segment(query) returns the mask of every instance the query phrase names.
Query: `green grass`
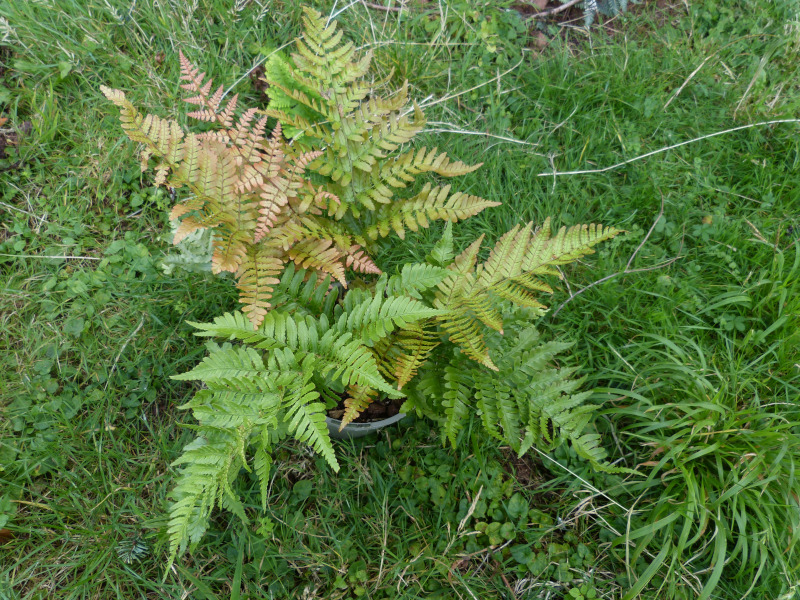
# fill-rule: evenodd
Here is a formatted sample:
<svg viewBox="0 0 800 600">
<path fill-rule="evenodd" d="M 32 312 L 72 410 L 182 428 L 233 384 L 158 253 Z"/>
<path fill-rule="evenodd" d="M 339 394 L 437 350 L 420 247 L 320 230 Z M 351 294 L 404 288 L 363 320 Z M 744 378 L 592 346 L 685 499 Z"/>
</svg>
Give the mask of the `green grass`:
<svg viewBox="0 0 800 600">
<path fill-rule="evenodd" d="M 601 168 L 684 141 L 750 123 L 794 117 L 800 101 L 797 56 L 800 38 L 791 2 L 775 2 L 756 12 L 741 2 L 702 2 L 662 12 L 640 7 L 588 35 L 549 24 L 550 45 L 541 55 L 526 48 L 525 26 L 499 2 L 447 2 L 447 11 L 396 15 L 353 6 L 338 16 L 351 35 L 375 46 L 379 71 L 412 81 L 436 130 L 426 140 L 462 160 L 486 163 L 464 181 L 463 190 L 505 202 L 455 229 L 461 246 L 481 232 L 494 239 L 519 221 L 602 222 L 628 230 L 567 275 L 571 291 L 624 269 L 663 207 L 663 214 L 629 266 L 645 270 L 677 257 L 670 265 L 617 276 L 575 297 L 541 324 L 547 335 L 577 341 L 571 361 L 582 368 L 604 408 L 597 424 L 614 459 L 651 477 L 624 479 L 594 474 L 567 452 L 516 462 L 472 429 L 450 450 L 420 421 L 357 444 L 340 444 L 343 470 L 335 477 L 317 458 L 290 444 L 280 449 L 269 511 L 261 514 L 252 480 L 243 479 L 253 523 L 244 528 L 221 513 L 196 553 L 165 574 L 163 520 L 172 462 L 191 436 L 179 406 L 192 390 L 168 377 L 195 364 L 205 352 L 184 321 L 208 319 L 236 305 L 230 282 L 198 274 L 165 276 L 160 269 L 169 197 L 143 177 L 99 84 L 125 89 L 136 104 L 163 115 L 181 113 L 176 52 L 179 47 L 221 83 L 233 84 L 270 49 L 287 43 L 300 29 L 300 8 L 290 3 L 163 3 L 130 3 L 82 1 L 0 4 L 9 27 L 0 102 L 12 125 L 31 120 L 34 131 L 0 165 L 0 329 L 0 525 L 14 536 L 0 546 L 0 598 L 328 598 L 512 598 L 561 598 L 586 581 L 604 598 L 622 598 L 688 518 L 657 528 L 657 538 L 637 537 L 627 554 L 617 536 L 649 526 L 666 496 L 678 507 L 697 488 L 725 490 L 762 475 L 773 483 L 705 506 L 716 522 L 734 523 L 725 549 L 704 537 L 683 554 L 667 553 L 643 588 L 645 597 L 696 597 L 710 576 L 720 578 L 711 598 L 742 598 L 758 568 L 735 551 L 737 540 L 777 534 L 797 525 L 797 507 L 785 501 L 795 492 L 800 382 L 798 123 L 760 126 L 699 141 L 604 173 L 539 177 L 543 173 Z M 799 583 L 791 565 L 768 560 L 748 598 L 790 598 Z M 385 249 L 383 264 L 391 267 L 408 254 L 424 257 L 440 233 L 435 229 Z M 737 459 L 751 452 L 759 455 L 748 472 Z M 709 448 L 709 436 L 718 444 L 710 455 L 692 457 L 691 451 Z M 247 77 L 234 88 L 256 101 Z M 551 300 L 555 307 L 568 299 L 566 284 Z M 720 556 L 733 557 L 718 576 L 714 570 Z M 435 100 L 483 84 L 441 104 Z M 654 448 L 679 442 L 654 457 Z M 670 470 L 692 464 L 684 476 Z"/>
</svg>

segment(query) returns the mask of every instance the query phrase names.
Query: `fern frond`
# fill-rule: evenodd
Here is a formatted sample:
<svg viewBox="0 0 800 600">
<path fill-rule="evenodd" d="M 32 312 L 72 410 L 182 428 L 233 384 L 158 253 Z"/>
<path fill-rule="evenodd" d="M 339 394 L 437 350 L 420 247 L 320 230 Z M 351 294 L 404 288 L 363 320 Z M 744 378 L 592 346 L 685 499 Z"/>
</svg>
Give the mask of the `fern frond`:
<svg viewBox="0 0 800 600">
<path fill-rule="evenodd" d="M 377 267 L 371 258 L 362 250 L 360 245 L 355 244 L 348 249 L 346 255 L 345 266 L 350 269 L 356 272 L 368 274 L 381 274 L 381 270 Z"/>
<path fill-rule="evenodd" d="M 230 232 L 217 230 L 212 243 L 213 247 L 212 262 L 212 272 L 216 274 L 223 272 L 229 272 L 236 273 L 241 267 L 247 255 L 249 245 L 250 237 L 247 232 L 237 231 Z"/>
<path fill-rule="evenodd" d="M 568 228 L 562 227 L 554 237 L 550 238 L 550 219 L 548 218 L 532 237 L 520 270 L 537 274 L 559 274 L 551 267 L 567 264 L 594 252 L 593 247 L 602 242 L 608 240 L 622 232 L 618 229 L 595 224 L 587 225 L 579 225 Z"/>
<path fill-rule="evenodd" d="M 320 397 L 313 383 L 307 383 L 301 387 L 291 392 L 286 399 L 286 410 L 285 421 L 288 425 L 289 432 L 299 441 L 309 444 L 316 452 L 322 456 L 335 472 L 339 472 L 339 466 L 331 442 L 325 418 L 325 405 L 315 401 Z"/>
<path fill-rule="evenodd" d="M 455 256 L 453 244 L 452 223 L 447 222 L 442 233 L 441 237 L 434 246 L 430 253 L 426 258 L 426 263 L 443 268 L 451 264 Z"/>
<path fill-rule="evenodd" d="M 516 276 L 520 273 L 527 248 L 532 225 L 530 223 L 524 227 L 515 226 L 500 238 L 492 250 L 487 260 L 476 269 L 476 280 L 474 284 L 475 288 L 487 288 L 505 279 Z"/>
<path fill-rule="evenodd" d="M 284 263 L 275 251 L 261 246 L 250 246 L 237 272 L 237 287 L 240 291 L 239 302 L 245 305 L 243 311 L 248 317 L 255 328 L 260 326 L 264 317 L 271 306 L 270 301 L 274 287 L 281 282 L 277 277 L 281 274 L 284 268 Z"/>
<path fill-rule="evenodd" d="M 484 337 L 476 319 L 464 308 L 444 312 L 438 317 L 438 321 L 443 329 L 449 334 L 450 341 L 459 346 L 468 357 L 482 364 L 493 371 L 499 370 L 490 357 Z"/>
<path fill-rule="evenodd" d="M 377 391 L 361 386 L 350 386 L 347 391 L 348 395 L 344 400 L 345 410 L 339 430 L 340 431 L 348 424 L 355 420 L 374 400 L 377 395 Z"/>
<path fill-rule="evenodd" d="M 196 545 L 205 533 L 210 513 L 213 509 L 222 488 L 237 457 L 238 442 L 235 437 L 227 432 L 219 432 L 210 439 L 199 437 L 184 449 L 184 453 L 179 461 L 188 465 L 178 474 L 176 488 L 169 494 L 172 501 L 167 529 L 170 546 L 168 561 L 168 570 L 177 555 L 185 552 L 187 547 Z"/>
<path fill-rule="evenodd" d="M 297 243 L 289 249 L 288 256 L 297 266 L 306 269 L 312 269 L 330 274 L 343 285 L 347 285 L 344 270 L 344 255 L 332 240 L 318 240 L 312 239 Z"/>
<path fill-rule="evenodd" d="M 468 288 L 474 278 L 470 272 L 473 268 L 480 250 L 480 246 L 484 236 L 482 235 L 459 255 L 455 259 L 447 268 L 452 273 L 440 282 L 437 286 L 436 298 L 433 305 L 439 308 L 449 307 L 457 297 L 463 296 L 464 290 Z"/>
<path fill-rule="evenodd" d="M 296 269 L 293 263 L 289 263 L 285 269 L 279 285 L 275 289 L 273 293 L 273 302 L 275 306 L 284 306 L 289 314 L 311 316 L 330 315 L 337 298 L 337 293 L 331 293 L 331 279 L 329 275 L 319 281 L 316 272 L 308 272 L 302 269 Z"/>
<path fill-rule="evenodd" d="M 180 380 L 194 380 L 199 381 L 226 380 L 230 381 L 258 377 L 264 370 L 264 364 L 258 352 L 249 347 L 229 347 L 218 348 L 215 352 L 211 352 L 200 364 L 190 371 L 180 374 L 171 376 L 171 379 Z"/>
<path fill-rule="evenodd" d="M 452 446 L 456 447 L 456 435 L 462 428 L 470 413 L 470 398 L 472 382 L 467 374 L 463 370 L 453 366 L 447 366 L 444 370 L 443 377 L 445 390 L 442 403 L 445 413 L 443 428 L 443 433 L 450 442 Z"/>
<path fill-rule="evenodd" d="M 336 323 L 336 327 L 339 332 L 350 332 L 367 344 L 372 344 L 377 341 L 388 336 L 395 328 L 404 328 L 416 322 L 440 315 L 440 310 L 430 308 L 417 300 L 400 296 L 385 298 L 381 295 L 377 295 L 354 306 L 340 317 Z"/>
<path fill-rule="evenodd" d="M 392 296 L 403 295 L 421 299 L 421 293 L 434 288 L 449 276 L 450 272 L 445 268 L 424 264 L 405 264 L 399 274 L 394 275 L 389 278 L 386 285 L 385 294 Z"/>
<path fill-rule="evenodd" d="M 504 439 L 499 428 L 500 420 L 500 402 L 507 403 L 511 390 L 508 384 L 495 374 L 477 373 L 473 370 L 475 376 L 475 399 L 478 412 L 485 430 L 493 437 L 499 440 Z"/>
<path fill-rule="evenodd" d="M 133 105 L 127 99 L 122 91 L 101 86 L 102 93 L 120 109 L 120 119 L 122 127 L 128 137 L 133 141 L 145 145 L 146 156 L 153 155 L 171 161 L 171 166 L 176 166 L 183 156 L 183 140 L 184 134 L 176 122 L 159 118 L 154 115 L 141 115 Z"/>
<path fill-rule="evenodd" d="M 202 222 L 199 221 L 195 218 L 190 216 L 181 220 L 173 235 L 173 244 L 176 245 L 194 232 L 205 228 Z"/>
<path fill-rule="evenodd" d="M 392 230 L 403 240 L 405 236 L 405 230 L 418 231 L 420 227 L 427 228 L 431 220 L 443 220 L 455 222 L 475 215 L 487 208 L 500 205 L 500 203 L 489 201 L 479 197 L 457 192 L 450 194 L 450 186 L 436 187 L 426 184 L 416 196 L 405 200 L 399 200 L 388 206 L 379 208 L 376 212 L 376 223 L 365 230 L 365 235 L 373 240 L 388 235 Z"/>
<path fill-rule="evenodd" d="M 251 324 L 242 313 L 227 314 L 215 319 L 213 323 L 189 323 L 200 331 L 195 335 L 241 340 L 259 349 L 267 350 L 269 362 L 289 356 L 291 364 L 300 364 L 306 360 L 312 360 L 314 371 L 322 377 L 329 376 L 334 379 L 339 379 L 346 386 L 356 385 L 376 389 L 392 397 L 403 396 L 382 378 L 372 353 L 359 341 L 353 339 L 350 333 L 342 333 L 337 326 L 332 326 L 324 316 L 320 320 L 309 317 L 293 317 L 281 312 L 270 311 L 265 316 L 259 329 L 254 331 Z M 217 379 L 233 380 L 256 377 L 273 363 L 265 366 L 257 352 L 251 348 L 228 349 L 214 352 L 193 370 L 174 377 L 181 380 L 191 379 L 207 381 Z"/>
<path fill-rule="evenodd" d="M 416 376 L 418 371 L 426 362 L 435 348 L 441 344 L 435 331 L 431 329 L 427 329 L 419 322 L 399 330 L 393 340 L 395 348 L 400 351 L 393 355 L 386 355 L 387 357 L 391 356 L 391 374 L 397 382 L 397 389 L 400 390 Z"/>
<path fill-rule="evenodd" d="M 272 459 L 268 450 L 269 446 L 262 445 L 255 451 L 253 463 L 254 470 L 258 478 L 262 502 L 262 510 L 266 511 L 267 505 L 268 493 L 270 481 L 270 474 L 272 463 Z"/>
<path fill-rule="evenodd" d="M 231 340 L 239 339 L 249 343 L 254 343 L 262 341 L 265 337 L 258 333 L 253 331 L 252 324 L 246 316 L 240 312 L 229 313 L 216 317 L 212 323 L 186 322 L 191 326 L 199 330 L 193 334 L 200 337 L 216 337 Z"/>
</svg>

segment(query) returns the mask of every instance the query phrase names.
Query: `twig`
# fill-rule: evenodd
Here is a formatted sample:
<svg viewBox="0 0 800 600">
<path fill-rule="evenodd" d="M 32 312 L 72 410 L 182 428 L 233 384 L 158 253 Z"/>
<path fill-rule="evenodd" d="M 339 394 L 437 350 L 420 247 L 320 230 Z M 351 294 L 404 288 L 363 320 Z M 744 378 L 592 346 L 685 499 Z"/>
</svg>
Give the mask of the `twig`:
<svg viewBox="0 0 800 600">
<path fill-rule="evenodd" d="M 427 103 L 423 102 L 419 104 L 420 108 L 427 108 L 468 93 L 491 83 L 495 81 L 499 81 L 502 77 L 514 70 L 524 61 L 524 55 L 517 63 L 502 73 L 499 74 L 493 78 L 463 91 L 445 96 L 435 101 Z"/>
<path fill-rule="evenodd" d="M 362 2 L 366 7 L 371 8 L 377 10 L 388 12 L 400 12 L 406 8 L 403 4 L 399 7 L 391 6 L 385 6 L 362 0 Z"/>
<path fill-rule="evenodd" d="M 682 91 L 694 77 L 710 59 L 716 57 L 721 51 L 734 44 L 753 36 L 748 35 L 736 39 L 726 44 L 704 59 L 701 63 L 686 79 L 683 83 L 673 94 L 665 104 L 663 108 L 665 110 Z M 733 77 L 732 72 L 731 75 Z"/>
<path fill-rule="evenodd" d="M 686 79 L 681 85 L 673 94 L 664 105 L 663 109 L 666 110 L 667 108 L 672 102 L 682 91 L 685 87 L 711 58 L 716 56 L 717 52 L 705 58 L 701 63 Z"/>
<path fill-rule="evenodd" d="M 570 0 L 570 1 L 557 7 L 551 9 L 536 13 L 527 18 L 531 19 L 542 19 L 556 14 L 564 11 L 577 4 L 583 0 Z"/>
<path fill-rule="evenodd" d="M 14 210 L 25 214 L 35 218 L 37 219 L 41 218 L 39 217 L 33 213 L 24 210 L 4 202 L 0 202 L 0 205 L 5 207 L 10 210 Z"/>
<path fill-rule="evenodd" d="M 106 391 L 111 381 L 113 375 L 117 367 L 117 365 L 122 355 L 130 342 L 142 327 L 144 323 L 144 316 L 142 316 L 138 325 L 134 331 L 129 335 L 123 344 L 119 352 L 114 360 L 112 367 L 110 371 L 104 388 L 104 392 Z"/>
<path fill-rule="evenodd" d="M 485 132 L 476 131 L 454 128 L 450 129 L 446 128 L 426 128 L 422 131 L 425 133 L 451 133 L 467 135 L 475 135 L 493 138 L 503 141 L 527 146 L 537 147 L 540 143 L 535 143 L 510 137 L 502 136 Z M 447 122 L 439 122 L 429 121 L 428 124 L 433 125 L 444 125 L 456 127 Z"/>
<path fill-rule="evenodd" d="M 552 171 L 537 174 L 538 177 L 553 177 L 565 175 L 590 174 L 607 172 L 651 156 L 673 149 L 699 141 L 725 134 L 756 127 L 784 123 L 800 123 L 800 119 L 780 119 L 776 120 L 754 123 L 716 132 L 656 150 L 604 168 L 598 169 L 581 170 L 561 172 Z"/>
<path fill-rule="evenodd" d="M 590 289 L 615 277 L 640 272 L 651 271 L 666 267 L 680 259 L 680 249 L 678 256 L 653 266 L 634 269 L 630 268 L 638 253 L 651 235 L 660 219 L 663 217 L 664 209 L 664 199 L 662 194 L 662 200 L 660 210 L 656 218 L 653 222 L 648 232 L 639 245 L 629 258 L 624 270 L 620 272 L 614 273 L 593 282 L 574 293 L 570 293 L 569 297 L 565 301 L 559 305 L 557 309 L 549 315 L 554 318 L 565 306 L 575 298 Z"/>
<path fill-rule="evenodd" d="M 542 457 L 545 458 L 565 470 L 574 477 L 581 482 L 597 495 L 604 497 L 611 503 L 627 513 L 632 510 L 627 508 L 612 498 L 607 494 L 597 488 L 566 466 L 565 466 L 534 446 L 531 449 L 536 452 Z"/>
<path fill-rule="evenodd" d="M 224 92 L 221 98 L 222 101 L 240 82 L 249 77 L 251 73 L 264 63 L 274 54 L 280 51 L 284 48 L 294 43 L 294 39 L 284 44 L 267 55 L 261 57 L 254 63 L 252 67 L 230 85 Z"/>
</svg>

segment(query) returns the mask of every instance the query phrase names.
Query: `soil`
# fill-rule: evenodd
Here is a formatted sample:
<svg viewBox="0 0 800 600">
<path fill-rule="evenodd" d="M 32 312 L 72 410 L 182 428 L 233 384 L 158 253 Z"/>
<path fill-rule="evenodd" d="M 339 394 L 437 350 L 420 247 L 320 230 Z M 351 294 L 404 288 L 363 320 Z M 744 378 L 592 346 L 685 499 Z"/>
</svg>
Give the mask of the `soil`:
<svg viewBox="0 0 800 600">
<path fill-rule="evenodd" d="M 269 103 L 269 97 L 266 92 L 269 88 L 269 84 L 263 79 L 266 73 L 264 65 L 259 65 L 253 69 L 250 74 L 250 79 L 254 90 L 256 90 L 259 94 L 259 100 L 266 105 Z"/>
<path fill-rule="evenodd" d="M 356 423 L 368 423 L 380 421 L 397 415 L 403 402 L 403 399 L 386 399 L 373 401 L 353 422 Z M 340 421 L 345 412 L 344 399 L 342 399 L 336 407 L 328 411 L 327 416 Z"/>
<path fill-rule="evenodd" d="M 535 497 L 539 498 L 543 504 L 555 503 L 560 495 L 551 489 L 541 490 L 547 482 L 553 479 L 553 475 L 544 467 L 540 460 L 530 454 L 519 457 L 511 448 L 501 448 L 507 471 L 514 473 L 515 478 L 521 487 L 531 490 Z"/>
</svg>

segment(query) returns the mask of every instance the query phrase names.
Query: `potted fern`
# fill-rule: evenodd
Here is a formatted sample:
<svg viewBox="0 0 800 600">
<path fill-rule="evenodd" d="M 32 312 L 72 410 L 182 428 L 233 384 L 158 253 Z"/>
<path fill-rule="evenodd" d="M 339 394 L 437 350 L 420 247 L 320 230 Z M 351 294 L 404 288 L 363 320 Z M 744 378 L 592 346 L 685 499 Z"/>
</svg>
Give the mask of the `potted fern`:
<svg viewBox="0 0 800 600">
<path fill-rule="evenodd" d="M 498 204 L 430 181 L 414 192 L 416 177 L 429 173 L 444 177 L 460 176 L 476 169 L 433 149 L 407 147 L 425 123 L 423 111 L 408 100 L 408 85 L 385 97 L 369 78 L 370 54 L 358 57 L 352 45 L 314 10 L 306 10 L 304 35 L 297 41 L 297 54 L 268 80 L 273 100 L 269 110 L 238 109 L 236 95 L 223 104 L 223 88 L 211 93 L 211 82 L 181 54 L 183 87 L 194 94 L 186 101 L 200 108 L 189 115 L 216 126 L 202 135 L 184 131 L 177 122 L 139 113 L 120 90 L 102 89 L 121 110 L 122 127 L 132 140 L 142 144 L 142 167 L 155 166 L 155 182 L 191 192 L 172 209 L 171 219 L 180 219 L 174 242 L 199 229 L 212 230 L 212 271 L 234 273 L 243 309 L 194 326 L 201 337 L 211 338 L 208 356 L 195 368 L 174 378 L 204 383 L 184 408 L 193 411 L 197 436 L 175 463 L 180 467 L 169 519 L 170 561 L 202 538 L 212 510 L 220 505 L 247 521 L 245 510 L 231 484 L 241 468 L 254 471 L 261 483 L 262 503 L 266 508 L 272 448 L 288 435 L 310 445 L 335 471 L 339 470 L 325 412 L 343 399 L 344 409 L 339 429 L 345 429 L 378 397 L 403 399 L 403 409 L 439 422 L 444 440 L 452 442 L 472 412 L 479 416 L 486 433 L 522 454 L 532 447 L 548 449 L 567 442 L 590 463 L 607 470 L 597 436 L 586 431 L 592 409 L 571 369 L 556 369 L 551 360 L 568 345 L 541 341 L 532 323 L 546 309 L 537 297 L 552 290 L 542 277 L 559 275 L 557 267 L 576 261 L 619 232 L 613 227 L 581 225 L 553 232 L 549 224 L 516 226 L 500 238 L 485 261 L 478 261 L 482 237 L 457 254 L 452 243 L 452 224 Z M 426 227 L 434 220 L 447 221 L 443 236 L 425 263 L 407 263 L 392 274 L 382 273 L 373 257 L 377 240 Z M 333 282 L 350 289 L 342 296 L 334 292 Z"/>
</svg>

